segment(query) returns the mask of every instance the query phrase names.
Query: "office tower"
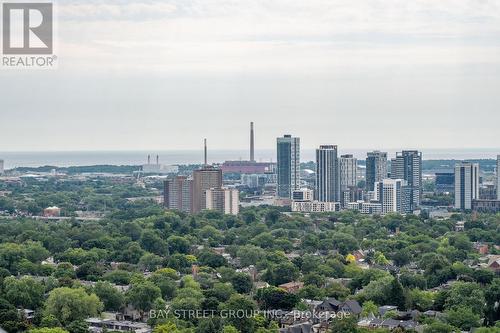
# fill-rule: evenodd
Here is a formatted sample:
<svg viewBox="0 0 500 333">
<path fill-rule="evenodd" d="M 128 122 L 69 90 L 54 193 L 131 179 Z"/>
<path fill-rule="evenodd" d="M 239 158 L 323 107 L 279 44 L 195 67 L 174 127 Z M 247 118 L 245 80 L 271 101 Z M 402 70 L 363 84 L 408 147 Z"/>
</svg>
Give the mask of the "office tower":
<svg viewBox="0 0 500 333">
<path fill-rule="evenodd" d="M 185 176 L 178 176 L 171 179 L 167 179 L 164 183 L 164 206 L 168 209 L 172 209 L 190 213 L 192 210 L 192 206 L 193 180 Z"/>
<path fill-rule="evenodd" d="M 497 158 L 497 191 L 497 200 L 500 200 L 500 155 L 498 155 Z"/>
<path fill-rule="evenodd" d="M 193 181 L 192 204 L 192 209 L 193 213 L 197 213 L 202 211 L 202 210 L 206 209 L 206 191 L 212 188 L 217 188 L 217 189 L 222 187 L 222 170 L 206 165 L 203 168 L 193 171 Z"/>
<path fill-rule="evenodd" d="M 375 184 L 375 200 L 379 202 L 382 206 L 382 213 L 385 214 L 393 212 L 404 214 L 411 212 L 411 188 L 407 186 L 407 181 L 400 179 L 385 179 Z"/>
<path fill-rule="evenodd" d="M 0 158 L 0 174 L 1 176 L 4 172 L 4 160 L 1 160 Z"/>
<path fill-rule="evenodd" d="M 227 188 L 212 188 L 207 190 L 206 191 L 206 209 L 219 211 L 224 214 L 228 214 L 237 215 L 239 212 L 239 192 L 237 189 Z"/>
<path fill-rule="evenodd" d="M 250 162 L 255 162 L 254 147 L 254 124 L 252 121 L 250 124 Z"/>
<path fill-rule="evenodd" d="M 387 177 L 387 153 L 378 151 L 367 152 L 366 165 L 366 175 L 365 179 L 366 183 L 366 191 L 373 191 L 375 182 L 381 181 Z"/>
<path fill-rule="evenodd" d="M 344 191 L 351 187 L 357 186 L 357 159 L 352 156 L 354 155 L 341 155 L 340 160 L 340 172 L 341 176 L 340 178 L 341 190 Z"/>
<path fill-rule="evenodd" d="M 338 150 L 336 145 L 322 145 L 316 151 L 316 200 L 323 202 L 341 202 L 340 179 L 340 170 L 338 156 L 337 154 Z"/>
<path fill-rule="evenodd" d="M 402 179 L 406 181 L 411 193 L 411 210 L 415 211 L 420 204 L 422 195 L 422 154 L 418 151 L 413 150 L 409 151 L 404 151 L 396 154 L 396 158 L 392 159 L 391 168 L 391 179 Z"/>
<path fill-rule="evenodd" d="M 475 163 L 465 162 L 455 164 L 455 209 L 468 210 L 472 209 L 472 201 L 478 199 L 479 199 L 479 164 Z"/>
<path fill-rule="evenodd" d="M 300 188 L 300 138 L 294 137 L 290 135 L 285 135 L 281 138 L 277 138 L 277 196 L 283 198 L 291 198 L 292 191 Z"/>
<path fill-rule="evenodd" d="M 439 173 L 435 173 L 435 192 L 439 194 L 446 193 L 454 193 L 455 187 L 455 179 L 454 172 L 443 172 Z"/>
</svg>

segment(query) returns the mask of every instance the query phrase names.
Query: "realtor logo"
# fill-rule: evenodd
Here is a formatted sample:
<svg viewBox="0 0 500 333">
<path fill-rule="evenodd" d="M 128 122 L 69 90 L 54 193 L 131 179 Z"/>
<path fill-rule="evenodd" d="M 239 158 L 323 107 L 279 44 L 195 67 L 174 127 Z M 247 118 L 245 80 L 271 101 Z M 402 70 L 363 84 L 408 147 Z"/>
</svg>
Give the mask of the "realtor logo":
<svg viewBox="0 0 500 333">
<path fill-rule="evenodd" d="M 3 55 L 45 55 L 53 53 L 53 7 L 52 3 L 3 3 L 3 13 L 2 17 L 3 35 Z"/>
</svg>

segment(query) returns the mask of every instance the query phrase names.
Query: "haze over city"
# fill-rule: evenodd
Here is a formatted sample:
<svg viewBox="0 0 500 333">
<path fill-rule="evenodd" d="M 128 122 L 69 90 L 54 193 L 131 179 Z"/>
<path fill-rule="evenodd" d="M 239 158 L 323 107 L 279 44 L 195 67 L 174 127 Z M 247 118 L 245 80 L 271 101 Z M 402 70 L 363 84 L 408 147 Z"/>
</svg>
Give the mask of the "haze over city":
<svg viewBox="0 0 500 333">
<path fill-rule="evenodd" d="M 343 148 L 381 149 L 418 148 L 497 148 L 500 99 L 500 5 L 495 1 L 374 1 L 354 2 L 346 0 L 287 1 L 283 0 L 238 2 L 229 0 L 149 1 L 88 1 L 83 4 L 73 0 L 57 2 L 57 27 L 56 51 L 59 61 L 57 70 L 3 71 L 0 77 L 2 104 L 0 112 L 0 151 L 149 150 L 199 150 L 202 138 L 208 137 L 211 149 L 245 149 L 248 144 L 247 128 L 249 120 L 257 123 L 257 149 L 274 149 L 276 137 L 288 133 L 301 137 L 303 149 L 313 149 L 320 144 L 333 143 Z"/>
</svg>

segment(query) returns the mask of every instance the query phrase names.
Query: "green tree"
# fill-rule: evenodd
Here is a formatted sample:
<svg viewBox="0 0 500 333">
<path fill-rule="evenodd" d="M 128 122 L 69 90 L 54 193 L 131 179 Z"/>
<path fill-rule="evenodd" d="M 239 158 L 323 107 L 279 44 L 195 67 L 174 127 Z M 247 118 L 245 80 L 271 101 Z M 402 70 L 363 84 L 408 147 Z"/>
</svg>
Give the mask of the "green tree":
<svg viewBox="0 0 500 333">
<path fill-rule="evenodd" d="M 262 308 L 267 310 L 274 309 L 288 310 L 292 310 L 295 306 L 301 299 L 296 295 L 291 293 L 288 293 L 284 290 L 280 288 L 274 287 L 270 287 L 268 288 L 262 288 L 257 291 L 256 299 L 259 303 Z"/>
<path fill-rule="evenodd" d="M 436 321 L 424 328 L 424 333 L 451 333 L 456 332 L 456 328 L 448 324 L 438 321 Z"/>
<path fill-rule="evenodd" d="M 473 312 L 481 316 L 483 315 L 484 311 L 484 305 L 486 302 L 483 290 L 479 284 L 475 283 L 461 282 L 457 282 L 452 285 L 449 291 L 448 297 L 445 303 L 445 308 L 452 310 L 459 308 L 465 307 L 473 310 Z"/>
<path fill-rule="evenodd" d="M 33 329 L 28 330 L 28 333 L 70 333 L 62 328 L 35 328 Z"/>
<path fill-rule="evenodd" d="M 163 258 L 157 255 L 150 253 L 145 253 L 140 259 L 138 264 L 141 269 L 145 271 L 145 270 L 150 271 L 154 271 L 158 269 L 162 266 L 163 262 Z"/>
<path fill-rule="evenodd" d="M 362 308 L 362 316 L 365 317 L 369 316 L 370 314 L 377 315 L 378 313 L 378 306 L 373 302 L 371 301 L 367 301 L 363 303 Z"/>
<path fill-rule="evenodd" d="M 94 287 L 94 292 L 99 298 L 103 303 L 105 310 L 110 311 L 118 311 L 123 307 L 125 302 L 125 298 L 123 294 L 107 281 L 98 281 Z"/>
<path fill-rule="evenodd" d="M 50 252 L 39 242 L 28 242 L 24 244 L 24 249 L 26 257 L 28 260 L 34 263 L 39 263 L 50 256 Z"/>
<path fill-rule="evenodd" d="M 500 278 L 495 278 L 492 282 L 485 290 L 486 308 L 486 319 L 488 324 L 492 325 L 496 322 L 500 320 L 500 306 L 495 306 L 500 298 Z"/>
<path fill-rule="evenodd" d="M 154 302 L 157 298 L 161 298 L 161 292 L 160 288 L 155 285 L 150 281 L 143 281 L 138 283 L 132 284 L 131 288 L 127 291 L 126 296 L 128 301 L 138 310 L 142 312 L 150 310 L 153 306 Z"/>
<path fill-rule="evenodd" d="M 148 229 L 143 231 L 140 240 L 140 244 L 143 249 L 152 253 L 159 255 L 163 255 L 167 254 L 168 248 L 166 242 L 153 230 Z"/>
<path fill-rule="evenodd" d="M 222 256 L 217 254 L 210 251 L 204 251 L 198 256 L 199 262 L 203 265 L 208 266 L 213 268 L 217 268 L 223 266 L 225 266 L 227 263 L 226 259 Z"/>
<path fill-rule="evenodd" d="M 401 284 L 398 279 L 399 278 L 393 278 L 389 288 L 388 298 L 387 299 L 389 304 L 391 304 L 397 306 L 399 310 L 404 310 L 405 308 L 406 301 L 405 296 L 405 292 Z"/>
<path fill-rule="evenodd" d="M 332 320 L 330 333 L 358 333 L 357 323 L 357 319 L 353 316 L 349 316 L 351 317 L 341 318 L 336 318 Z"/>
<path fill-rule="evenodd" d="M 421 290 L 417 289 L 413 289 L 408 292 L 407 303 L 407 308 L 412 309 L 416 309 L 423 312 L 432 309 L 434 303 L 435 293 Z"/>
<path fill-rule="evenodd" d="M 299 276 L 299 271 L 297 267 L 288 261 L 284 261 L 277 264 L 270 266 L 267 270 L 263 277 L 265 281 L 273 285 L 278 285 L 282 284 L 296 280 Z"/>
<path fill-rule="evenodd" d="M 17 244 L 13 243 L 4 243 L 0 245 L 0 266 L 10 271 L 11 274 L 17 274 L 18 267 L 18 263 L 25 257 L 25 252 L 23 247 Z"/>
<path fill-rule="evenodd" d="M 30 277 L 22 277 L 20 280 L 13 277 L 7 277 L 4 282 L 4 289 L 5 297 L 9 302 L 18 307 L 21 307 L 27 309 L 36 309 L 43 304 L 45 289 L 43 285 Z"/>
<path fill-rule="evenodd" d="M 51 290 L 45 305 L 45 315 L 52 315 L 58 319 L 64 326 L 74 321 L 81 320 L 91 317 L 96 317 L 103 309 L 103 305 L 95 294 L 87 294 L 84 289 L 79 288 L 75 289 L 64 287 Z"/>
<path fill-rule="evenodd" d="M 253 286 L 252 281 L 249 275 L 245 273 L 235 273 L 231 279 L 231 282 L 235 290 L 239 293 L 244 294 L 249 293 L 252 289 Z"/>
<path fill-rule="evenodd" d="M 338 232 L 340 233 L 335 233 L 332 237 L 332 243 L 334 248 L 338 250 L 341 254 L 346 255 L 351 252 L 355 250 L 359 249 L 359 245 L 356 239 L 352 235 L 344 233 Z"/>
<path fill-rule="evenodd" d="M 238 294 L 234 294 L 226 303 L 220 305 L 221 310 L 228 314 L 232 313 L 236 313 L 239 311 L 243 311 L 251 314 L 256 308 L 254 302 L 244 296 Z M 251 333 L 254 331 L 255 323 L 251 315 L 246 316 L 242 316 L 228 315 L 227 321 L 236 328 L 243 333 Z"/>
<path fill-rule="evenodd" d="M 72 322 L 66 327 L 69 332 L 72 333 L 88 333 L 89 331 L 89 324 L 82 320 L 77 320 L 79 321 L 74 321 Z"/>
<path fill-rule="evenodd" d="M 234 326 L 230 325 L 225 325 L 222 331 L 222 333 L 240 333 Z"/>
<path fill-rule="evenodd" d="M 473 327 L 477 327 L 481 326 L 480 320 L 480 316 L 476 313 L 470 308 L 462 307 L 458 307 L 445 312 L 446 316 L 446 321 L 451 325 L 459 328 L 463 330 L 469 330 Z"/>
<path fill-rule="evenodd" d="M 190 244 L 188 240 L 185 237 L 173 235 L 168 238 L 167 241 L 169 251 L 171 254 L 176 253 L 188 254 L 190 248 Z"/>
<path fill-rule="evenodd" d="M 57 327 L 61 327 L 62 325 L 58 319 L 53 315 L 49 314 L 42 317 L 40 324 L 40 327 L 52 328 Z"/>
</svg>

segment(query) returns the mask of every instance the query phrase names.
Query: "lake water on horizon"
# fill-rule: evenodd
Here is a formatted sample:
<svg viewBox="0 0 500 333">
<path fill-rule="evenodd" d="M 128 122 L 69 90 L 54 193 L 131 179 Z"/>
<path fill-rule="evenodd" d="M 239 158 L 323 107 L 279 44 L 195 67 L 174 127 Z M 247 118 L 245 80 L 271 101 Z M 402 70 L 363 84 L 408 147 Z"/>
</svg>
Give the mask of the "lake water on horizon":
<svg viewBox="0 0 500 333">
<path fill-rule="evenodd" d="M 157 153 L 161 164 L 199 164 L 203 162 L 203 152 L 199 150 L 181 150 L 177 151 L 88 151 L 66 152 L 0 152 L 0 159 L 5 160 L 5 169 L 9 169 L 22 166 L 33 167 L 49 165 L 62 167 L 73 166 L 104 165 L 141 165 L 147 163 L 147 155 L 151 154 L 151 162 L 155 163 Z M 485 148 L 487 149 L 422 149 L 424 159 L 455 159 L 459 160 L 470 159 L 480 159 L 495 158 L 500 153 L 500 149 Z M 209 150 L 208 157 L 210 163 L 218 163 L 227 160 L 233 160 L 248 159 L 248 150 Z M 276 154 L 274 150 L 256 150 L 256 161 L 276 161 Z M 365 159 L 368 149 L 346 149 L 340 150 L 339 154 L 352 154 L 359 159 Z M 312 161 L 315 157 L 314 149 L 302 149 L 301 154 L 301 161 Z M 390 159 L 395 155 L 396 149 L 382 151 L 388 151 Z"/>
</svg>

